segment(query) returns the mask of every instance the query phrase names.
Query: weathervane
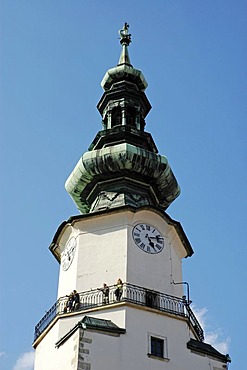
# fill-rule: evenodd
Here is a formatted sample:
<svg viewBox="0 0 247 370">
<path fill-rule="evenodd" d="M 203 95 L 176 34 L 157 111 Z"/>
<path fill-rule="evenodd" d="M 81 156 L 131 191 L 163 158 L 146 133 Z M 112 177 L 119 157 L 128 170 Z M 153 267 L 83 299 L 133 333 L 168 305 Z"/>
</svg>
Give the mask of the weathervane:
<svg viewBox="0 0 247 370">
<path fill-rule="evenodd" d="M 121 45 L 125 45 L 128 46 L 130 44 L 131 40 L 131 34 L 128 33 L 129 24 L 127 24 L 126 21 L 124 25 L 122 30 L 121 28 L 118 32 L 120 36 L 120 41 Z"/>
</svg>

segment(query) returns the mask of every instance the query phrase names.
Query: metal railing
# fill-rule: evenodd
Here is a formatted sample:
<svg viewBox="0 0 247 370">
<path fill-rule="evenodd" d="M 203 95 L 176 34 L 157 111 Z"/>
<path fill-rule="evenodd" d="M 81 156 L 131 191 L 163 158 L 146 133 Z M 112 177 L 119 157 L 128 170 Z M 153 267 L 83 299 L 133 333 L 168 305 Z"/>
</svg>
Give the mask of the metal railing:
<svg viewBox="0 0 247 370">
<path fill-rule="evenodd" d="M 122 295 L 120 299 L 120 302 L 128 302 L 156 309 L 160 311 L 169 313 L 188 318 L 189 325 L 194 329 L 201 341 L 204 341 L 204 336 L 203 331 L 188 303 L 185 299 L 182 299 L 159 292 L 134 285 L 124 282 Z M 115 294 L 116 286 L 109 286 L 109 295 L 107 299 L 104 298 L 102 291 L 98 289 L 82 292 L 79 293 L 80 303 L 70 309 L 67 308 L 68 296 L 59 298 L 53 306 L 48 310 L 44 316 L 35 327 L 34 342 L 49 325 L 55 317 L 62 314 L 87 310 L 93 308 L 104 306 L 108 304 L 118 304 L 119 302 L 116 298 Z"/>
</svg>

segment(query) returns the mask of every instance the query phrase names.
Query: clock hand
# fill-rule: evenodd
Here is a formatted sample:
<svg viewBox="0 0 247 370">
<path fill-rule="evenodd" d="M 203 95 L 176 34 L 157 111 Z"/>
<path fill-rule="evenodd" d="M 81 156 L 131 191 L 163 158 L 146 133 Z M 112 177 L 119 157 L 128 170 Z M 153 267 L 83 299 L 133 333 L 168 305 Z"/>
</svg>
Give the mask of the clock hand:
<svg viewBox="0 0 247 370">
<path fill-rule="evenodd" d="M 155 248 L 154 247 L 154 243 L 152 242 L 150 237 L 148 235 L 146 236 L 149 242 L 149 244 L 154 250 Z"/>
</svg>

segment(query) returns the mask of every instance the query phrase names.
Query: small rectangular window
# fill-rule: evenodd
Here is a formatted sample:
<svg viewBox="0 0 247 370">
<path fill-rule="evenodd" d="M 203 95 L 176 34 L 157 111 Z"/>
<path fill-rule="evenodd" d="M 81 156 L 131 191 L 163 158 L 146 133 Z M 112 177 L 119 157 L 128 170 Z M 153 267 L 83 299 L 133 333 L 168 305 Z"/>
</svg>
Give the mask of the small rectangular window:
<svg viewBox="0 0 247 370">
<path fill-rule="evenodd" d="M 154 334 L 148 333 L 148 356 L 151 357 L 155 357 L 160 359 L 164 359 L 168 360 L 167 345 L 167 338 Z"/>
<path fill-rule="evenodd" d="M 164 358 L 164 340 L 159 338 L 153 337 L 151 335 L 151 355 L 158 357 Z"/>
</svg>

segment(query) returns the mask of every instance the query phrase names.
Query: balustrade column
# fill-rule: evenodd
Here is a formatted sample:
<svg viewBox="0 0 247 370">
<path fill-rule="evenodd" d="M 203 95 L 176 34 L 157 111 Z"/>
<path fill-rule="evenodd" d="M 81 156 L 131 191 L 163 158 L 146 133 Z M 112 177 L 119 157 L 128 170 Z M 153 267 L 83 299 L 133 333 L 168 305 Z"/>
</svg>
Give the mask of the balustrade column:
<svg viewBox="0 0 247 370">
<path fill-rule="evenodd" d="M 126 107 L 122 108 L 122 125 L 124 125 L 125 127 L 126 123 L 126 108 L 124 108 Z"/>
</svg>

